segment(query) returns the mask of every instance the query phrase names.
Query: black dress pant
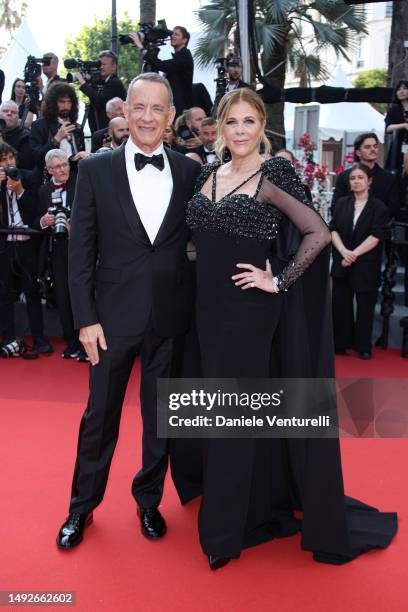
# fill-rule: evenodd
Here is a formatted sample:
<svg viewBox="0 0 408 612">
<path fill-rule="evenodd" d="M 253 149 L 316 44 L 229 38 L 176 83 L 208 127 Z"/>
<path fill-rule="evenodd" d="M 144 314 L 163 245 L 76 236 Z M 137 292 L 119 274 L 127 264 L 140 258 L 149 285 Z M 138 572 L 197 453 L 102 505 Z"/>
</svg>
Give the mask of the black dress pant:
<svg viewBox="0 0 408 612">
<path fill-rule="evenodd" d="M 375 306 L 377 299 L 377 290 L 371 291 L 355 291 L 352 285 L 347 278 L 333 278 L 332 295 L 333 320 L 334 330 L 334 339 L 336 351 L 340 351 L 348 348 L 352 348 L 359 352 L 370 352 L 372 347 L 372 335 Z M 357 306 L 356 317 L 354 314 L 354 295 L 356 298 Z"/>
<path fill-rule="evenodd" d="M 68 240 L 65 238 L 53 238 L 52 249 L 52 271 L 54 283 L 55 298 L 64 338 L 68 343 L 78 339 L 78 333 L 74 327 L 73 317 L 69 290 L 68 281 Z"/>
<path fill-rule="evenodd" d="M 142 453 L 142 468 L 136 475 L 132 484 L 132 493 L 138 504 L 144 508 L 153 508 L 158 506 L 161 500 L 168 461 L 168 440 L 157 438 L 157 378 L 169 376 L 173 339 L 159 337 L 150 324 L 144 333 L 134 337 L 117 337 L 107 336 L 107 351 L 99 350 L 100 360 L 96 366 L 91 366 L 90 375 L 90 392 L 87 407 L 82 418 L 79 434 L 77 456 L 74 473 L 70 507 L 69 511 L 84 513 L 93 510 L 103 499 L 111 463 L 118 437 L 122 407 L 127 385 L 136 356 L 141 355 L 141 374 L 140 395 L 143 426 Z"/>
<path fill-rule="evenodd" d="M 24 241 L 5 241 L 1 243 L 0 252 L 0 331 L 4 339 L 8 340 L 15 337 L 14 304 L 17 300 L 21 289 L 24 293 L 26 298 L 27 311 L 30 329 L 33 336 L 43 335 L 43 319 L 39 287 L 37 279 L 38 275 L 38 250 L 34 239 Z"/>
</svg>

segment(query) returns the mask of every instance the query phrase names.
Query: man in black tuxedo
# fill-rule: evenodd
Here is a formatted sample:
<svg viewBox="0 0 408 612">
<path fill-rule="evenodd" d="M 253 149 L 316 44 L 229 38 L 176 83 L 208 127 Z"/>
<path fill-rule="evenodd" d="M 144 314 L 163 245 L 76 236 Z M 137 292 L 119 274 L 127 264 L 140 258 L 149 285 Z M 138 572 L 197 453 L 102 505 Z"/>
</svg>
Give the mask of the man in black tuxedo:
<svg viewBox="0 0 408 612">
<path fill-rule="evenodd" d="M 58 535 L 57 547 L 68 550 L 81 542 L 85 526 L 91 522 L 93 510 L 103 499 L 110 466 L 118 435 L 121 410 L 126 388 L 135 358 L 141 355 L 141 408 L 143 423 L 143 454 L 142 467 L 133 480 L 132 493 L 138 505 L 142 534 L 148 538 L 156 539 L 164 535 L 167 528 L 158 508 L 162 495 L 168 460 L 167 440 L 156 438 L 156 379 L 169 376 L 174 338 L 185 332 L 189 324 L 192 306 L 192 279 L 186 249 L 189 232 L 185 220 L 186 203 L 192 195 L 195 180 L 201 167 L 177 152 L 163 148 L 163 133 L 174 118 L 175 111 L 168 81 L 156 73 L 142 73 L 131 82 L 125 107 L 130 131 L 128 142 L 114 151 L 90 157 L 80 163 L 72 217 L 69 254 L 69 280 L 75 325 L 80 329 L 80 339 L 91 361 L 89 401 L 81 423 L 69 514 Z"/>
<path fill-rule="evenodd" d="M 377 163 L 379 148 L 379 139 L 375 133 L 362 133 L 354 140 L 354 154 L 356 163 L 361 163 L 371 169 L 372 173 L 372 180 L 370 188 L 370 195 L 375 198 L 382 201 L 387 207 L 391 217 L 397 216 L 401 204 L 400 199 L 400 195 L 397 178 L 389 172 L 385 170 Z M 341 172 L 338 176 L 332 200 L 331 209 L 332 217 L 334 214 L 334 209 L 338 199 L 350 194 L 350 183 L 349 179 L 350 169 Z"/>
<path fill-rule="evenodd" d="M 104 50 L 99 53 L 98 57 L 100 61 L 100 73 L 103 80 L 103 85 L 100 90 L 95 87 L 85 80 L 81 73 L 78 72 L 74 73 L 74 77 L 80 84 L 80 90 L 89 98 L 91 106 L 88 120 L 90 130 L 92 134 L 97 130 L 107 127 L 109 119 L 106 113 L 106 105 L 109 100 L 118 97 L 124 101 L 126 93 L 123 83 L 117 75 L 117 58 L 116 54 L 109 50 Z"/>
<path fill-rule="evenodd" d="M 84 360 L 86 357 L 78 338 L 78 332 L 74 327 L 73 317 L 68 285 L 68 254 L 69 232 L 69 217 L 72 207 L 75 189 L 75 180 L 76 174 L 70 172 L 70 166 L 67 154 L 59 149 L 52 149 L 46 154 L 45 159 L 47 171 L 51 176 L 51 180 L 41 186 L 38 192 L 38 198 L 36 214 L 33 227 L 39 230 L 48 230 L 55 227 L 56 221 L 56 216 L 51 210 L 58 200 L 67 211 L 68 220 L 66 232 L 55 233 L 49 239 L 52 245 L 46 244 L 51 250 L 51 264 L 56 303 L 66 345 L 61 356 L 66 359 L 70 358 Z"/>
</svg>

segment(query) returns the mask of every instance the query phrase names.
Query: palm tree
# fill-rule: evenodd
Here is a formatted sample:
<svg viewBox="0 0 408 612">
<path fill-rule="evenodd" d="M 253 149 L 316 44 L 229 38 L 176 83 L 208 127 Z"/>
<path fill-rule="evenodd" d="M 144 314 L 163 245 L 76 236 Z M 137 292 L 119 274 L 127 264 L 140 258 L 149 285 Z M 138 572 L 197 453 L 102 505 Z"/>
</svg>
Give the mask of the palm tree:
<svg viewBox="0 0 408 612">
<path fill-rule="evenodd" d="M 156 19 L 156 0 L 140 0 L 140 23 L 155 23 Z"/>
<path fill-rule="evenodd" d="M 358 39 L 357 34 L 367 33 L 364 7 L 348 6 L 341 0 L 252 0 L 254 15 L 253 31 L 256 55 L 260 56 L 262 69 L 266 82 L 271 85 L 284 88 L 287 69 L 289 65 L 300 80 L 300 86 L 310 86 L 311 79 L 325 80 L 329 74 L 328 68 L 321 58 L 321 53 L 330 47 L 337 56 L 349 59 L 348 52 L 354 48 Z M 196 12 L 204 32 L 195 51 L 195 56 L 200 65 L 210 65 L 217 56 L 223 55 L 230 41 L 234 41 L 234 51 L 239 52 L 237 24 L 236 0 L 208 0 L 207 4 Z M 268 105 L 268 128 L 284 135 L 283 103 Z M 283 143 L 276 139 L 278 147 Z"/>
</svg>

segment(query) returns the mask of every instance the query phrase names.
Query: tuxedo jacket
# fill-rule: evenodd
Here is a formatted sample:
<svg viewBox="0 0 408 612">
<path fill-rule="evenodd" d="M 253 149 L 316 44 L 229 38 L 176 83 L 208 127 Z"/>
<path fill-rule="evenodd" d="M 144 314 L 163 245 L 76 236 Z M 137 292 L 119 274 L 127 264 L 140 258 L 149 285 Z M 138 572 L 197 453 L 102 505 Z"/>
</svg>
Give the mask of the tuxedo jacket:
<svg viewBox="0 0 408 612">
<path fill-rule="evenodd" d="M 104 153 L 82 160 L 79 166 L 71 223 L 69 247 L 69 282 L 75 326 L 79 328 L 100 322 L 106 334 L 118 336 L 131 336 L 143 333 L 150 319 L 158 334 L 164 337 L 173 337 L 184 332 L 189 325 L 192 307 L 192 271 L 186 255 L 186 247 L 189 231 L 185 221 L 186 204 L 192 196 L 195 180 L 200 171 L 200 164 L 166 148 L 173 180 L 173 189 L 169 205 L 155 240 L 151 243 L 141 221 L 131 194 L 126 168 L 124 144 L 114 151 Z"/>
<path fill-rule="evenodd" d="M 376 164 L 374 165 L 372 183 L 370 187 L 370 195 L 375 198 L 382 201 L 387 207 L 391 215 L 394 216 L 398 213 L 400 206 L 400 191 L 396 177 Z M 337 179 L 335 189 L 333 194 L 331 210 L 333 216 L 338 199 L 351 193 L 350 189 L 349 176 L 352 169 L 348 169 L 340 173 Z"/>
<path fill-rule="evenodd" d="M 44 168 L 45 156 L 50 149 L 58 148 L 52 141 L 59 128 L 61 127 L 58 121 L 49 123 L 45 118 L 40 118 L 32 123 L 30 134 L 30 146 L 34 153 L 37 165 L 41 168 Z M 76 128 L 72 133 L 72 137 L 74 138 L 78 152 L 86 150 L 85 149 L 84 133 L 80 125 L 76 123 Z"/>
<path fill-rule="evenodd" d="M 353 222 L 355 199 L 353 195 L 341 198 L 337 201 L 334 215 L 330 224 L 331 231 L 337 231 L 347 249 L 353 250 L 365 240 L 368 236 L 372 235 L 379 238 L 380 242 L 375 248 L 359 257 L 356 262 L 349 267 L 345 268 L 341 265 L 342 257 L 338 250 L 333 246 L 333 259 L 331 275 L 335 278 L 348 278 L 355 291 L 375 291 L 380 286 L 382 250 L 382 241 L 388 236 L 390 219 L 389 211 L 382 201 L 370 196 L 353 229 Z"/>
<path fill-rule="evenodd" d="M 89 98 L 91 105 L 90 114 L 89 112 L 88 120 L 91 133 L 108 126 L 109 120 L 106 114 L 106 104 L 111 98 L 118 97 L 125 101 L 126 97 L 126 90 L 120 78 L 116 75 L 112 75 L 103 85 L 100 91 L 94 88 L 90 83 L 86 82 L 80 86 L 80 90 Z"/>
<path fill-rule="evenodd" d="M 33 226 L 36 229 L 41 230 L 40 220 L 47 212 L 50 206 L 52 206 L 52 182 L 50 181 L 41 186 L 38 192 L 36 211 Z M 71 172 L 67 185 L 67 190 L 66 205 L 72 209 L 75 191 L 75 176 Z"/>
<path fill-rule="evenodd" d="M 24 225 L 31 227 L 33 227 L 37 204 L 36 189 L 32 187 L 31 177 L 31 173 L 27 171 L 21 171 L 24 192 L 17 201 L 18 208 Z M 8 216 L 8 203 L 6 187 L 6 181 L 3 181 L 0 186 L 0 227 L 3 229 L 9 227 Z M 0 236 L 0 255 L 4 248 L 7 238 L 7 234 L 3 232 Z"/>
<path fill-rule="evenodd" d="M 151 65 L 155 70 L 164 72 L 170 84 L 174 98 L 174 105 L 176 109 L 176 117 L 180 116 L 184 110 L 192 107 L 192 97 L 193 79 L 194 63 L 192 55 L 189 49 L 185 47 L 178 51 L 171 54 L 173 59 L 164 60 L 160 60 L 155 52 L 147 52 L 144 56 L 144 61 Z"/>
</svg>

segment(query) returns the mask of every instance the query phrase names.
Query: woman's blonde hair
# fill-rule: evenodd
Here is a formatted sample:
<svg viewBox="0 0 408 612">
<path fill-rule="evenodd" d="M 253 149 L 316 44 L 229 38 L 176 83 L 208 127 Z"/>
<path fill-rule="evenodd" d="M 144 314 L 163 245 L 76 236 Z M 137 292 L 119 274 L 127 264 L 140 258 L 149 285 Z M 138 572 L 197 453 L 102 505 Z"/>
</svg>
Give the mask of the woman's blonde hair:
<svg viewBox="0 0 408 612">
<path fill-rule="evenodd" d="M 230 110 L 233 105 L 242 102 L 248 103 L 258 114 L 261 121 L 265 121 L 267 116 L 265 106 L 263 101 L 258 94 L 248 87 L 243 87 L 232 91 L 224 95 L 219 104 L 217 112 L 217 139 L 215 145 L 215 151 L 220 160 L 222 161 L 226 146 L 222 133 Z M 265 153 L 270 153 L 270 143 L 263 130 L 261 140 L 265 148 Z"/>
</svg>

